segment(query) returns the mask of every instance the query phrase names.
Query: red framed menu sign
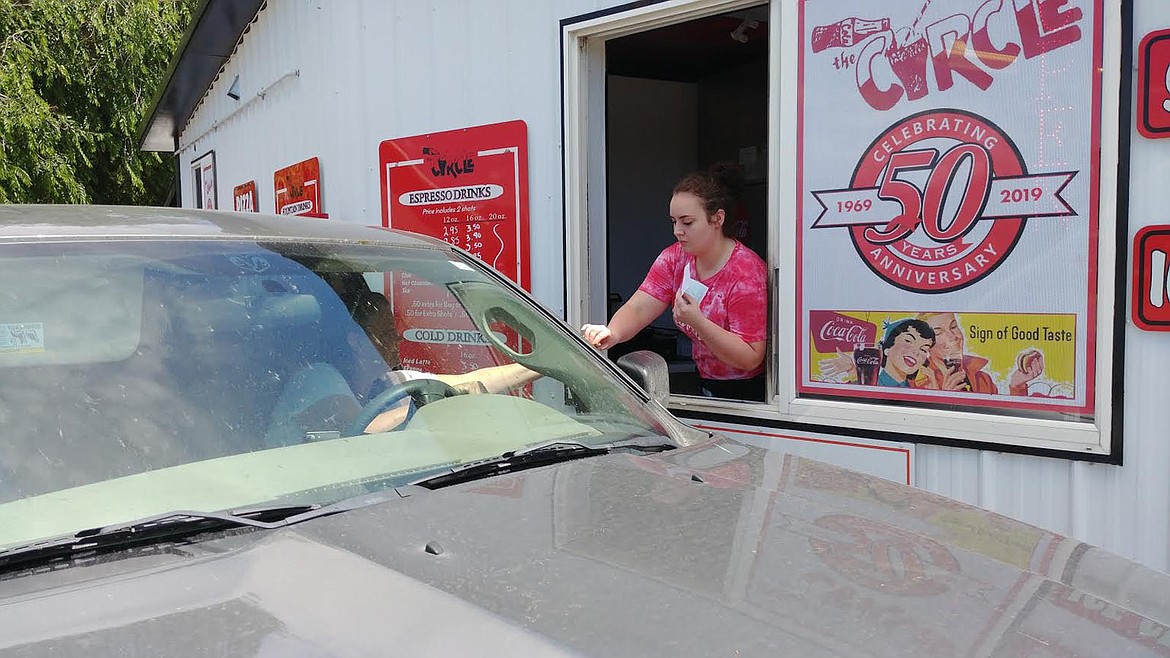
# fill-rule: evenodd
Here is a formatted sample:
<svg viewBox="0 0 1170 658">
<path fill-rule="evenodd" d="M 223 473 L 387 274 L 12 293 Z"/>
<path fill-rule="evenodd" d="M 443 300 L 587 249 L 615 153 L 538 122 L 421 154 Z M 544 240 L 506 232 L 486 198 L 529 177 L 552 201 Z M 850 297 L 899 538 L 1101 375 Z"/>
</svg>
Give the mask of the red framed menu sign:
<svg viewBox="0 0 1170 658">
<path fill-rule="evenodd" d="M 1132 320 L 1138 328 L 1148 331 L 1170 331 L 1170 257 L 1170 225 L 1155 225 L 1141 228 L 1135 236 L 1132 263 Z"/>
<path fill-rule="evenodd" d="M 382 141 L 379 148 L 383 226 L 436 237 L 468 252 L 530 291 L 527 144 L 527 127 L 523 121 L 517 120 Z M 463 372 L 496 364 L 484 336 L 466 318 L 445 309 L 459 307 L 449 292 L 405 275 L 389 282 L 390 297 L 403 341 L 400 347 L 402 366 L 432 372 Z M 519 338 L 505 329 L 501 335 L 515 347 Z"/>
<path fill-rule="evenodd" d="M 278 170 L 274 173 L 274 192 L 276 213 L 283 215 L 292 215 L 322 218 L 328 218 L 322 208 L 320 166 L 318 158 L 314 157 Z"/>
<path fill-rule="evenodd" d="M 257 190 L 255 181 L 251 180 L 233 188 L 233 198 L 234 210 L 240 212 L 259 212 Z"/>
<path fill-rule="evenodd" d="M 1142 40 L 1138 49 L 1138 71 L 1137 88 L 1138 94 L 1137 113 L 1137 131 L 1146 138 L 1157 139 L 1170 138 L 1170 29 L 1164 29 L 1147 34 Z"/>
<path fill-rule="evenodd" d="M 530 291 L 527 144 L 527 126 L 522 120 L 505 122 L 383 141 L 379 148 L 383 225 L 439 238 L 467 251 Z"/>
</svg>

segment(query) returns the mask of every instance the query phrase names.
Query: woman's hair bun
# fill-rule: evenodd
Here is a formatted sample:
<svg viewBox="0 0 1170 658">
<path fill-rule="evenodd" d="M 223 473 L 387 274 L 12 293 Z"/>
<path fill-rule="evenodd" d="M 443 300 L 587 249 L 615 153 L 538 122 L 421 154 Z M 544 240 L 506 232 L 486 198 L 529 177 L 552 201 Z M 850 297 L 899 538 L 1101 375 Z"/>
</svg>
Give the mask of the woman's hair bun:
<svg viewBox="0 0 1170 658">
<path fill-rule="evenodd" d="M 732 161 L 720 161 L 711 165 L 708 170 L 710 174 L 719 184 L 723 186 L 732 197 L 738 197 L 745 183 L 744 175 L 742 167 L 738 164 Z"/>
</svg>

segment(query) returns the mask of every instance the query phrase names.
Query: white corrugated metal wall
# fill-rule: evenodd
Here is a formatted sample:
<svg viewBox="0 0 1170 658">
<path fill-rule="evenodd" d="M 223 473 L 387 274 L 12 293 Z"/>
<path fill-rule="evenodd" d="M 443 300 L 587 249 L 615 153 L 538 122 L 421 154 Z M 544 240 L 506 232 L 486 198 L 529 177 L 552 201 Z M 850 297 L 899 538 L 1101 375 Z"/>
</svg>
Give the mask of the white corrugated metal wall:
<svg viewBox="0 0 1170 658">
<path fill-rule="evenodd" d="M 563 247 L 561 177 L 560 19 L 596 10 L 605 3 L 593 1 L 383 0 L 314 1 L 310 0 L 270 0 L 205 98 L 180 138 L 181 159 L 183 204 L 194 205 L 189 162 L 212 148 L 216 151 L 218 207 L 231 209 L 233 186 L 255 178 L 262 212 L 273 212 L 273 171 L 315 155 L 320 159 L 324 209 L 333 219 L 380 225 L 381 203 L 377 172 L 379 143 L 386 139 L 515 119 L 525 120 L 528 128 L 532 270 L 533 293 L 552 310 L 563 313 Z M 242 100 L 234 101 L 225 94 L 238 73 Z M 282 79 L 260 99 L 255 94 Z"/>
<path fill-rule="evenodd" d="M 272 171 L 311 156 L 320 157 L 325 211 L 338 220 L 380 224 L 377 147 L 383 139 L 519 118 L 528 123 L 533 290 L 538 299 L 563 314 L 563 251 L 560 132 L 561 102 L 559 20 L 620 3 L 600 0 L 492 0 L 358 0 L 324 3 L 307 0 L 270 0 L 180 138 L 184 200 L 193 200 L 188 163 L 211 148 L 216 151 L 219 206 L 230 209 L 232 186 L 255 178 L 263 212 L 273 212 Z M 918 485 L 1103 547 L 1170 573 L 1170 410 L 1163 381 L 1170 358 L 1170 336 L 1142 332 L 1129 325 L 1126 331 L 1125 465 L 1121 467 L 933 446 L 916 446 L 915 480 Z M 1130 235 L 1144 225 L 1169 222 L 1170 144 L 1147 141 L 1134 134 L 1131 155 Z M 1134 46 L 1147 31 L 1170 26 L 1170 4 L 1162 0 L 1135 0 Z M 230 100 L 225 93 L 237 73 L 241 84 L 241 101 Z M 260 100 L 255 94 L 276 83 Z"/>
</svg>

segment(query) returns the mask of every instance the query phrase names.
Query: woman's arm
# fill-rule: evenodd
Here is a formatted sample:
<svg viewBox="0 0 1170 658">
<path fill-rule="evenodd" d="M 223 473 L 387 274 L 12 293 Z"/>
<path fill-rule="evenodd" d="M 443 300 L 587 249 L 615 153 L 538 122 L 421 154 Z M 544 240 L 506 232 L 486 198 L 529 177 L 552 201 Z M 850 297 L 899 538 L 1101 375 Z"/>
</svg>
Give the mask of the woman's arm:
<svg viewBox="0 0 1170 658">
<path fill-rule="evenodd" d="M 647 326 L 667 309 L 668 304 L 638 289 L 631 297 L 614 315 L 608 325 L 585 325 L 582 329 L 585 339 L 596 347 L 602 349 L 607 349 L 619 343 L 627 341 Z"/>
<path fill-rule="evenodd" d="M 718 360 L 741 370 L 750 370 L 760 365 L 763 361 L 766 351 L 766 341 L 746 342 L 735 333 L 728 331 L 706 319 L 703 328 L 692 327 Z"/>
<path fill-rule="evenodd" d="M 690 297 L 679 291 L 675 297 L 674 313 L 677 320 L 690 326 L 717 359 L 737 369 L 750 370 L 760 365 L 763 361 L 766 351 L 766 341 L 747 342 L 736 333 L 726 330 L 702 315 L 698 305 L 693 302 Z"/>
</svg>

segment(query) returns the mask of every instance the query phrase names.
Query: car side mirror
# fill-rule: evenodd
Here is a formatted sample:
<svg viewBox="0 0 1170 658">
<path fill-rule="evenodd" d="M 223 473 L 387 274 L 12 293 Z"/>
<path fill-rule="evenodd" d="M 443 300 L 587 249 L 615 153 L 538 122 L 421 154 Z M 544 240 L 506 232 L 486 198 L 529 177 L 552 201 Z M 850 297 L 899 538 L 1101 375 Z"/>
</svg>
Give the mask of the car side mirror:
<svg viewBox="0 0 1170 658">
<path fill-rule="evenodd" d="M 666 362 L 662 356 L 654 352 L 646 350 L 639 350 L 624 355 L 617 360 L 617 366 L 653 399 L 665 407 L 670 393 L 669 384 L 669 370 Z"/>
</svg>

